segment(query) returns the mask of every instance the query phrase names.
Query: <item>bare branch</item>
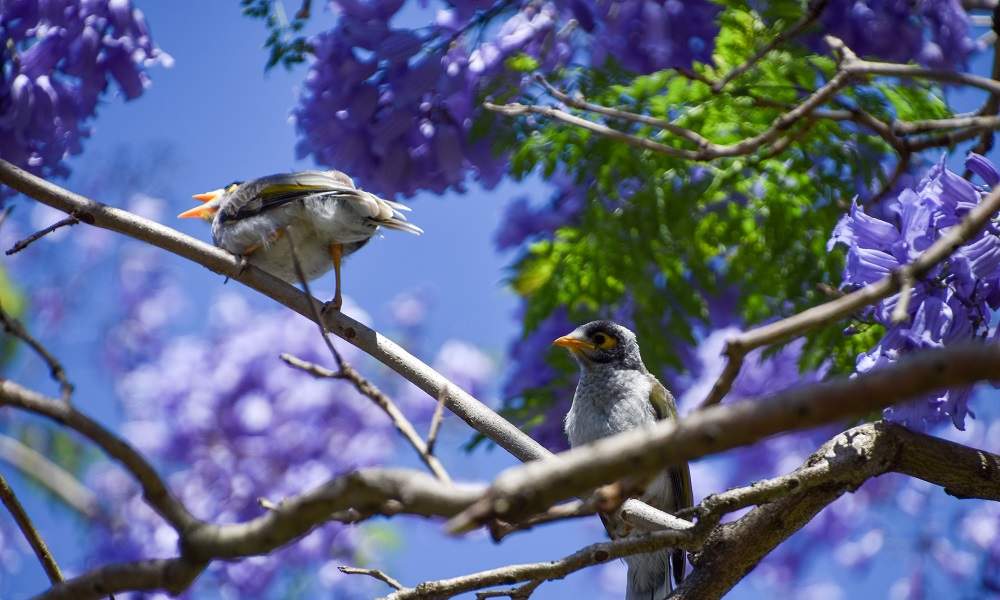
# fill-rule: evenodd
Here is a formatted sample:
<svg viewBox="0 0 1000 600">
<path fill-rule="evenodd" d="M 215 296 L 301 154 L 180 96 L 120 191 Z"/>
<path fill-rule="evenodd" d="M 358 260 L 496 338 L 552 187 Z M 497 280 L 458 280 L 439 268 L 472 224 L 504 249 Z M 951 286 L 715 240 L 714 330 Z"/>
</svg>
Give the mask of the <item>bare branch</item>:
<svg viewBox="0 0 1000 600">
<path fill-rule="evenodd" d="M 684 535 L 673 531 L 663 531 L 590 545 L 561 559 L 537 563 L 517 564 L 454 578 L 422 583 L 415 588 L 404 588 L 387 596 L 387 600 L 406 600 L 440 598 L 449 598 L 462 593 L 524 581 L 541 582 L 558 579 L 584 568 L 633 554 L 655 551 L 667 547 L 682 547 Z"/>
<path fill-rule="evenodd" d="M 171 559 L 150 560 L 111 564 L 94 569 L 53 587 L 44 593 L 35 596 L 34 600 L 103 600 L 116 593 L 131 591 L 151 592 L 164 590 L 173 595 L 177 595 L 187 589 L 208 564 L 179 557 Z"/>
<path fill-rule="evenodd" d="M 54 584 L 63 581 L 63 576 L 58 566 L 39 533 L 32 523 L 30 518 L 4 477 L 0 473 L 0 500 L 11 514 L 45 571 L 50 581 Z"/>
<path fill-rule="evenodd" d="M 200 523 L 182 535 L 182 548 L 186 556 L 202 559 L 233 558 L 266 553 L 301 536 L 329 519 L 330 515 L 352 509 L 361 520 L 376 515 L 408 514 L 422 516 L 449 516 L 459 512 L 482 494 L 482 486 L 443 486 L 436 478 L 411 469 L 373 468 L 342 475 L 310 491 L 282 501 L 275 508 L 248 522 L 228 525 Z"/>
<path fill-rule="evenodd" d="M 26 248 L 33 242 L 62 227 L 75 225 L 80 222 L 75 216 L 71 215 L 33 234 L 26 238 L 15 243 L 11 248 L 6 251 L 6 255 L 12 255 Z"/>
<path fill-rule="evenodd" d="M 95 517 L 99 512 L 100 504 L 96 495 L 70 473 L 35 450 L 6 435 L 0 435 L 0 459 L 10 464 L 57 496 L 62 501 L 86 518 Z"/>
<path fill-rule="evenodd" d="M 442 483 L 451 485 L 451 478 L 438 459 L 429 451 L 427 446 L 410 422 L 393 401 L 376 386 L 366 379 L 347 362 L 340 360 L 340 372 L 334 372 L 286 353 L 281 355 L 281 359 L 291 366 L 305 371 L 315 376 L 334 379 L 343 379 L 351 382 L 357 391 L 370 399 L 387 414 L 395 427 L 417 452 L 421 459 Z"/>
<path fill-rule="evenodd" d="M 374 569 L 366 569 L 347 566 L 341 566 L 337 568 L 343 573 L 348 574 L 360 574 L 369 576 L 384 582 L 398 591 L 405 588 L 397 581 L 380 570 Z"/>
<path fill-rule="evenodd" d="M 428 454 L 433 454 L 434 448 L 436 442 L 440 427 L 443 421 L 443 411 L 447 395 L 448 387 L 444 386 L 441 391 L 438 398 L 438 402 L 433 413 L 426 444 L 426 450 Z"/>
<path fill-rule="evenodd" d="M 811 520 L 817 513 L 845 492 L 853 491 L 865 481 L 891 471 L 903 472 L 945 487 L 946 491 L 960 497 L 966 492 L 973 492 L 972 496 L 1000 500 L 1000 481 L 997 474 L 1000 467 L 1000 457 L 971 448 L 910 431 L 900 426 L 885 422 L 865 424 L 840 434 L 825 444 L 796 471 L 767 482 L 709 497 L 695 510 L 716 511 L 708 523 L 717 523 L 721 512 L 727 512 L 737 505 L 760 504 L 741 519 L 714 528 L 700 551 L 689 556 L 695 568 L 671 597 L 698 600 L 722 597 L 780 543 Z"/>
<path fill-rule="evenodd" d="M 895 403 L 920 396 L 931 391 L 995 378 L 1000 354 L 1000 346 L 973 343 L 942 350 L 925 351 L 902 359 L 893 365 L 852 378 L 839 378 L 829 383 L 806 386 L 777 394 L 755 402 L 743 402 L 728 406 L 715 406 L 690 414 L 681 422 L 668 421 L 608 438 L 559 454 L 559 460 L 537 461 L 506 470 L 495 479 L 488 494 L 448 523 L 451 532 L 466 531 L 493 518 L 515 523 L 561 500 L 633 474 L 648 474 L 710 454 L 734 448 L 781 432 L 803 429 L 878 410 Z"/>
<path fill-rule="evenodd" d="M 150 464 L 133 448 L 123 440 L 68 404 L 39 394 L 8 380 L 0 379 L 0 405 L 13 406 L 48 418 L 82 435 L 93 442 L 135 476 L 141 485 L 146 502 L 177 531 L 183 531 L 197 523 L 197 519 L 168 491 L 163 481 Z"/>
<path fill-rule="evenodd" d="M 49 367 L 50 373 L 60 386 L 61 390 L 61 398 L 63 402 L 69 404 L 73 390 L 73 386 L 68 380 L 64 369 L 61 364 L 42 344 L 35 340 L 21 323 L 10 315 L 0 305 L 0 321 L 8 333 L 23 341 L 38 354 Z"/>
</svg>

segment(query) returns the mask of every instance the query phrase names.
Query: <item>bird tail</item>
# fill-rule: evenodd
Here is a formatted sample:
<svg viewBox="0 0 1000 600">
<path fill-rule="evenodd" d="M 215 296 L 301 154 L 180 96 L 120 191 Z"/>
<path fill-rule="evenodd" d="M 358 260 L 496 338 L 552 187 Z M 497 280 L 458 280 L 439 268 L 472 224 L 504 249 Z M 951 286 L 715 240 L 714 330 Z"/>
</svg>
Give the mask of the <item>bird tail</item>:
<svg viewBox="0 0 1000 600">
<path fill-rule="evenodd" d="M 417 235 L 423 233 L 422 229 L 408 221 L 402 211 L 410 211 L 409 207 L 399 203 L 381 198 L 370 193 L 357 190 L 357 196 L 368 209 L 368 217 L 379 225 L 390 229 L 408 232 Z"/>
<path fill-rule="evenodd" d="M 628 565 L 626 593 L 626 600 L 665 600 L 674 589 L 674 579 L 679 583 L 683 580 L 683 561 L 678 568 L 676 557 L 679 552 L 682 562 L 684 558 L 683 550 L 671 549 L 626 557 L 625 561 Z"/>
</svg>

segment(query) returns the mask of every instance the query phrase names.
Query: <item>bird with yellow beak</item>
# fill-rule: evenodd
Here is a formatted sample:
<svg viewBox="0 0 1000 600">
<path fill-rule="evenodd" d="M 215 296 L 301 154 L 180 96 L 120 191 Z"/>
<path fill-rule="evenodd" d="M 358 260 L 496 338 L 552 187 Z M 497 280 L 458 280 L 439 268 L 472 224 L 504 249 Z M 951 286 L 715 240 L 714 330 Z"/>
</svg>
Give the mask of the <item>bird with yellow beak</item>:
<svg viewBox="0 0 1000 600">
<path fill-rule="evenodd" d="M 227 187 L 195 195 L 203 204 L 180 214 L 180 218 L 200 218 L 211 223 L 214 242 L 219 247 L 235 255 L 247 258 L 250 263 L 290 283 L 298 283 L 300 278 L 296 270 L 291 245 L 285 234 L 290 232 L 294 239 L 295 253 L 306 280 L 310 281 L 334 269 L 336 278 L 335 296 L 328 305 L 338 311 L 342 306 L 341 283 L 341 265 L 344 258 L 365 246 L 382 227 L 417 234 L 423 233 L 420 228 L 408 222 L 402 212 L 410 208 L 358 189 L 346 174 L 333 170 L 279 174 L 231 184 Z"/>
<path fill-rule="evenodd" d="M 565 421 L 565 429 L 571 446 L 575 447 L 637 428 L 650 426 L 663 419 L 678 419 L 678 414 L 673 396 L 643 364 L 635 334 L 626 328 L 611 321 L 595 321 L 579 327 L 572 332 L 555 340 L 552 344 L 568 348 L 580 367 L 581 376 Z M 671 572 L 677 585 L 683 580 L 685 571 L 685 552 L 681 549 L 668 549 L 655 552 L 629 556 L 624 559 L 628 566 L 626 600 L 663 600 L 672 590 Z M 648 484 L 639 499 L 654 507 L 670 513 L 691 506 L 693 502 L 689 466 L 685 464 L 664 470 Z M 632 533 L 624 522 L 602 513 L 605 526 L 611 538 L 626 537 Z"/>
</svg>

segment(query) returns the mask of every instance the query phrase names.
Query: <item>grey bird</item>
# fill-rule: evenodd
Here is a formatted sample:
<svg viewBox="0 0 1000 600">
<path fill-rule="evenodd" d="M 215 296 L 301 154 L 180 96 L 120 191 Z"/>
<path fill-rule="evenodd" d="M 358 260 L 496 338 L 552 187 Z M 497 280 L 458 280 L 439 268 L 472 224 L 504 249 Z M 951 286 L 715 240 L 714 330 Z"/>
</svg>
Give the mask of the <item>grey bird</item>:
<svg viewBox="0 0 1000 600">
<path fill-rule="evenodd" d="M 342 304 L 341 289 L 341 264 L 343 259 L 366 245 L 381 227 L 420 234 L 423 230 L 407 221 L 402 212 L 410 208 L 356 188 L 350 177 L 338 170 L 279 174 L 231 184 L 227 187 L 193 196 L 205 204 L 179 214 L 180 218 L 198 217 L 211 222 L 214 242 L 218 247 L 248 259 L 250 263 L 290 283 L 300 283 L 286 233 L 291 226 L 297 257 L 308 282 L 334 269 L 336 276 L 336 293 L 329 305 L 339 310 Z"/>
<path fill-rule="evenodd" d="M 568 348 L 580 366 L 581 376 L 569 411 L 565 420 L 565 429 L 571 446 L 575 447 L 626 431 L 655 424 L 658 420 L 679 418 L 672 394 L 643 365 L 635 334 L 626 328 L 611 321 L 593 321 L 556 340 L 552 344 Z M 662 600 L 672 591 L 671 572 L 676 583 L 681 583 L 685 573 L 685 552 L 681 549 L 665 549 L 657 552 L 629 556 L 624 559 L 628 566 L 626 600 Z M 669 513 L 693 505 L 689 466 L 685 464 L 665 470 L 649 483 L 640 499 L 654 507 Z M 630 535 L 625 524 L 601 514 L 605 526 L 612 539 Z"/>
</svg>

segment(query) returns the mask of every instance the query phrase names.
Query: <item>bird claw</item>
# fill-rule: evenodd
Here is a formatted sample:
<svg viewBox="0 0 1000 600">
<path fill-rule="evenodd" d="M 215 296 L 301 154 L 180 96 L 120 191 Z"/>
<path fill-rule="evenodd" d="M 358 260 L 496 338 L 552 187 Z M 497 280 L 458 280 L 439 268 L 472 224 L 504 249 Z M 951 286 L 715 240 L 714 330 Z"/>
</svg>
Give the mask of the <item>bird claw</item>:
<svg viewBox="0 0 1000 600">
<path fill-rule="evenodd" d="M 341 311 L 342 303 L 342 299 L 338 296 L 333 299 L 325 303 L 321 312 L 321 316 L 325 318 L 334 311 L 339 312 Z"/>
<path fill-rule="evenodd" d="M 244 255 L 237 255 L 239 263 L 237 277 L 242 276 L 250 264 L 248 257 Z"/>
</svg>

